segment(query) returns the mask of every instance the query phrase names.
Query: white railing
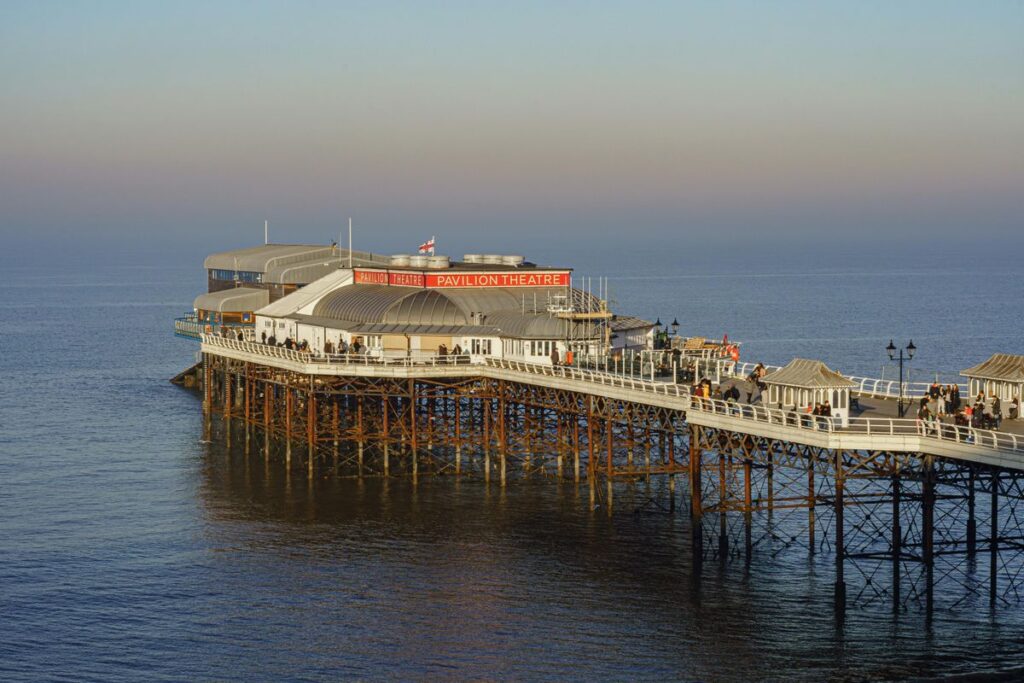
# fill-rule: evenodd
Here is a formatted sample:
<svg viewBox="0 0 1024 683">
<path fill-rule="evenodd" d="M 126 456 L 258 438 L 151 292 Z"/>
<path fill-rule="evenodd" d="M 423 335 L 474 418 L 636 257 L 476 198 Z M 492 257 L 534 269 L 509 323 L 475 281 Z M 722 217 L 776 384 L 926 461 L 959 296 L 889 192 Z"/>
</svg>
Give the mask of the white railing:
<svg viewBox="0 0 1024 683">
<path fill-rule="evenodd" d="M 425 355 L 394 357 L 381 357 L 380 355 L 364 353 L 324 354 L 320 352 L 303 351 L 251 341 L 245 341 L 210 335 L 202 335 L 202 342 L 211 346 L 306 364 L 319 364 L 387 367 L 426 367 L 468 365 L 473 362 L 470 355 Z"/>
<path fill-rule="evenodd" d="M 540 376 L 557 377 L 609 387 L 616 387 L 641 391 L 651 394 L 689 398 L 690 392 L 688 387 L 667 382 L 655 382 L 628 375 L 618 375 L 568 366 L 556 366 L 520 361 L 492 358 L 486 358 L 486 364 L 491 366 Z"/>
<path fill-rule="evenodd" d="M 857 385 L 851 388 L 851 392 L 870 397 L 898 398 L 900 394 L 900 382 L 896 380 L 891 380 L 853 376 L 846 377 Z M 912 398 L 921 397 L 927 394 L 932 384 L 926 382 L 903 382 L 903 398 Z M 757 366 L 754 362 L 736 362 L 730 375 L 735 378 L 746 379 Z M 782 369 L 778 366 L 764 365 L 766 371 L 771 372 Z M 968 389 L 966 384 L 958 384 L 963 395 L 967 395 Z"/>
</svg>

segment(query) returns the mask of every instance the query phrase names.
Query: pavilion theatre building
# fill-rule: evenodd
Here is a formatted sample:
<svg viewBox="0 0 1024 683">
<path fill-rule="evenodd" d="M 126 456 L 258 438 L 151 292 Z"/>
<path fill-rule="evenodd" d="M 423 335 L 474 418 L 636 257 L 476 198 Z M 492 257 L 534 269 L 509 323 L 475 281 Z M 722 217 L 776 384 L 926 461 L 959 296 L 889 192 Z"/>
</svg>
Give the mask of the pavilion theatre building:
<svg viewBox="0 0 1024 683">
<path fill-rule="evenodd" d="M 654 325 L 639 318 L 613 315 L 605 301 L 572 286 L 571 269 L 537 266 L 519 256 L 467 255 L 457 263 L 444 256 L 383 256 L 360 254 L 349 267 L 346 250 L 340 250 L 340 258 L 317 279 L 253 310 L 254 323 L 252 334 L 256 341 L 307 343 L 313 352 L 322 352 L 327 342 L 334 351 L 353 346 L 364 354 L 377 358 L 424 357 L 459 350 L 478 359 L 493 357 L 544 363 L 566 362 L 575 354 L 592 354 L 615 348 L 650 348 Z"/>
</svg>

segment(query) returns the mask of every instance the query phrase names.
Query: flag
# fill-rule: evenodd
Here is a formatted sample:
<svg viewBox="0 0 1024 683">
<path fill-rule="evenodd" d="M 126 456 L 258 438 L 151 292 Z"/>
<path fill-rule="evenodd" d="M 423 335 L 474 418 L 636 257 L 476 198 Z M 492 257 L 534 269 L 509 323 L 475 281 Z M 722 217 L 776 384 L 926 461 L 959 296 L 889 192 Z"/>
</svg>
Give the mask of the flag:
<svg viewBox="0 0 1024 683">
<path fill-rule="evenodd" d="M 428 241 L 420 245 L 418 250 L 420 254 L 425 254 L 429 253 L 433 257 L 435 250 L 435 237 L 432 236 Z"/>
</svg>

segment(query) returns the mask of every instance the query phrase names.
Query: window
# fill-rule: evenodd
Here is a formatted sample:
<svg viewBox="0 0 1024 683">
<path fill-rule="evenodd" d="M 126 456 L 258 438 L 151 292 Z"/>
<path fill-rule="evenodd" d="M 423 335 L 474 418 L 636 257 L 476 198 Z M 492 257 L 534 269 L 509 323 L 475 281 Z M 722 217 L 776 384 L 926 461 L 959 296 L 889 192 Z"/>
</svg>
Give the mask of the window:
<svg viewBox="0 0 1024 683">
<path fill-rule="evenodd" d="M 223 281 L 237 281 L 251 283 L 263 283 L 263 273 L 251 271 L 238 271 L 222 269 L 209 269 L 209 275 L 211 279 Z"/>
<path fill-rule="evenodd" d="M 535 340 L 530 342 L 530 355 L 537 357 L 546 357 L 551 355 L 553 347 L 553 342 L 545 340 L 543 341 Z"/>
<path fill-rule="evenodd" d="M 470 340 L 470 352 L 475 355 L 491 355 L 491 339 L 484 339 L 474 338 Z"/>
</svg>

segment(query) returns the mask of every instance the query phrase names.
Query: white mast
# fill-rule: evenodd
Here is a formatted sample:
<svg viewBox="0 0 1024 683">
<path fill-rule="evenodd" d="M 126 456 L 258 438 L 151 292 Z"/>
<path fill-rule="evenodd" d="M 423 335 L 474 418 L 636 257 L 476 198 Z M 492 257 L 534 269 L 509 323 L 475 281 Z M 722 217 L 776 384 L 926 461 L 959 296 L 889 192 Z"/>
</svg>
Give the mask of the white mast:
<svg viewBox="0 0 1024 683">
<path fill-rule="evenodd" d="M 353 265 L 352 244 L 352 219 L 353 218 L 349 217 L 348 222 L 348 241 L 349 263 L 349 269 L 352 269 Z"/>
<path fill-rule="evenodd" d="M 265 218 L 265 227 L 264 225 L 265 231 L 264 229 L 265 235 L 265 244 L 269 244 L 268 219 L 267 221 Z"/>
</svg>

